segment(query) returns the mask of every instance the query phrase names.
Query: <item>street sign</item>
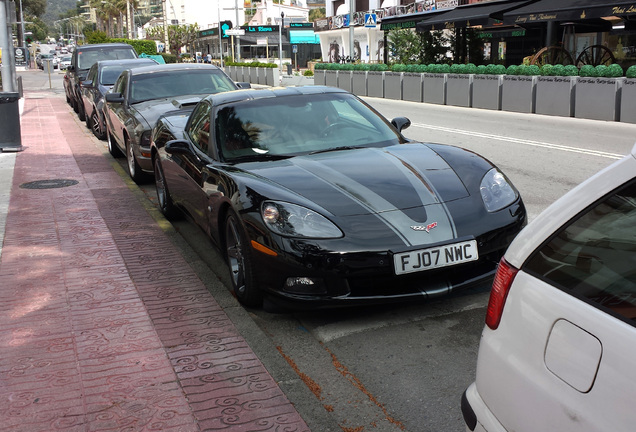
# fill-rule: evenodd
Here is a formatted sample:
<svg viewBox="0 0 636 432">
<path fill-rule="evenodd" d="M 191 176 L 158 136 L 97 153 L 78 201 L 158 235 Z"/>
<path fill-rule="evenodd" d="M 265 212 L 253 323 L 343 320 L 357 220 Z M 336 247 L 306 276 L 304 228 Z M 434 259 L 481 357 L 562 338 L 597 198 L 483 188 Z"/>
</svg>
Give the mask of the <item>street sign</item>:
<svg viewBox="0 0 636 432">
<path fill-rule="evenodd" d="M 365 27 L 370 28 L 376 28 L 377 26 L 377 14 L 373 13 L 366 13 L 365 16 Z"/>
<path fill-rule="evenodd" d="M 225 34 L 231 36 L 241 36 L 245 35 L 245 30 L 243 29 L 229 29 L 225 31 Z"/>
<path fill-rule="evenodd" d="M 297 53 L 298 51 L 298 46 L 296 45 L 292 45 L 292 51 L 293 53 Z"/>
</svg>

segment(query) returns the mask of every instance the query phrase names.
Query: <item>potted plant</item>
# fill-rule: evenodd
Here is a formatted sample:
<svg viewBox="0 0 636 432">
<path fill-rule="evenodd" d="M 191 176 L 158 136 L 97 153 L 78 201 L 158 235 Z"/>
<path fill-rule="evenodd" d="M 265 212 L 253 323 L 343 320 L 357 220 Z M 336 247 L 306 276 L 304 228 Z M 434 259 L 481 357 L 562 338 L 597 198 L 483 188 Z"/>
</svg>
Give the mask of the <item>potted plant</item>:
<svg viewBox="0 0 636 432">
<path fill-rule="evenodd" d="M 388 70 L 388 66 L 385 64 L 371 64 L 367 76 L 367 95 L 371 97 L 384 97 L 384 73 Z"/>
<path fill-rule="evenodd" d="M 367 73 L 370 68 L 370 65 L 365 63 L 355 64 L 353 72 L 351 73 L 352 87 L 352 93 L 353 93 L 359 96 L 367 96 Z"/>
<path fill-rule="evenodd" d="M 537 77 L 536 90 L 536 97 L 535 112 L 538 114 L 561 116 L 569 117 L 574 116 L 574 103 L 576 78 L 579 72 L 577 67 L 573 65 L 564 66 L 559 64 L 555 65 L 546 64 L 541 67 L 541 76 Z"/>
<path fill-rule="evenodd" d="M 450 72 L 447 77 L 446 104 L 455 106 L 470 107 L 472 106 L 472 91 L 473 77 L 477 70 L 476 66 L 471 63 L 467 64 L 452 64 L 450 67 Z"/>
<path fill-rule="evenodd" d="M 326 85 L 325 81 L 326 71 L 326 67 L 327 63 L 316 63 L 314 67 L 314 85 Z"/>
<path fill-rule="evenodd" d="M 473 77 L 472 107 L 486 109 L 497 110 L 501 110 L 501 89 L 506 68 L 502 65 L 489 64 L 477 66 L 477 72 Z"/>
<path fill-rule="evenodd" d="M 427 66 L 427 73 L 424 74 L 422 88 L 423 86 L 423 102 L 438 104 L 446 104 L 447 76 L 450 71 L 450 65 L 446 64 L 431 64 Z"/>
<path fill-rule="evenodd" d="M 518 66 L 510 65 L 505 72 L 508 74 L 503 77 L 502 90 L 502 110 L 529 113 L 535 113 L 536 89 L 536 84 L 537 78 L 540 74 L 540 70 L 538 66 L 534 65 L 522 65 Z"/>
<path fill-rule="evenodd" d="M 392 67 L 390 71 L 385 72 L 384 77 L 384 98 L 398 100 L 402 100 L 402 82 L 403 72 L 406 66 L 402 64 L 397 64 Z"/>
<path fill-rule="evenodd" d="M 620 93 L 624 79 L 622 68 L 617 64 L 613 64 L 609 66 L 599 65 L 595 67 L 591 65 L 586 65 L 580 68 L 580 76 L 577 78 L 575 90 L 575 117 L 611 121 L 618 121 L 620 110 Z"/>
<path fill-rule="evenodd" d="M 423 102 L 423 75 L 427 70 L 427 65 L 407 65 L 403 74 L 402 83 L 402 87 L 403 91 L 402 98 L 404 100 L 418 102 Z"/>
<path fill-rule="evenodd" d="M 636 123 L 636 65 L 634 65 L 629 67 L 625 73 L 626 77 L 623 82 L 620 109 L 620 122 Z"/>
</svg>

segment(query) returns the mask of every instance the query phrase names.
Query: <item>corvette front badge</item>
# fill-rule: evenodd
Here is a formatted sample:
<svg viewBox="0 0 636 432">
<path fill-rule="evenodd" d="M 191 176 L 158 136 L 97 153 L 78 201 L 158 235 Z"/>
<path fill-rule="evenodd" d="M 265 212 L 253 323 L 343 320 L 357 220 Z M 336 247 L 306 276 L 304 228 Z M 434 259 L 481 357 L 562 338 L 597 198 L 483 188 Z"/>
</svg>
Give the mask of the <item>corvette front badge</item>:
<svg viewBox="0 0 636 432">
<path fill-rule="evenodd" d="M 437 222 L 433 222 L 425 226 L 423 225 L 419 225 L 411 226 L 410 228 L 416 231 L 425 231 L 430 234 L 430 230 L 438 226 Z"/>
</svg>

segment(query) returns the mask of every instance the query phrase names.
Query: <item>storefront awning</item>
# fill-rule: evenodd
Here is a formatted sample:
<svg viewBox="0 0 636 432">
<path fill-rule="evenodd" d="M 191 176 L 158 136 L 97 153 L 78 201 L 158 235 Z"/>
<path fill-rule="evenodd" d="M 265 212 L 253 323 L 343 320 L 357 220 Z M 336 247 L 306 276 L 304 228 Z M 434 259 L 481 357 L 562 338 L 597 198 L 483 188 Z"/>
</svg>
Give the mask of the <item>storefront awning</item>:
<svg viewBox="0 0 636 432">
<path fill-rule="evenodd" d="M 504 13 L 528 4 L 533 0 L 506 0 L 504 1 L 486 2 L 461 6 L 438 15 L 429 19 L 422 21 L 417 24 L 417 31 L 421 32 L 425 31 L 479 26 L 486 27 L 491 27 L 503 24 L 503 19 Z"/>
<path fill-rule="evenodd" d="M 509 25 L 524 25 L 552 21 L 576 21 L 590 19 L 627 16 L 631 15 L 636 17 L 636 1 L 620 0 L 609 1 L 589 0 L 541 0 L 508 12 L 504 13 L 504 24 Z"/>
<path fill-rule="evenodd" d="M 427 20 L 454 9 L 443 9 L 441 10 L 437 10 L 422 12 L 408 14 L 382 18 L 380 29 L 385 31 L 390 30 L 409 28 L 416 28 L 417 23 Z"/>
</svg>

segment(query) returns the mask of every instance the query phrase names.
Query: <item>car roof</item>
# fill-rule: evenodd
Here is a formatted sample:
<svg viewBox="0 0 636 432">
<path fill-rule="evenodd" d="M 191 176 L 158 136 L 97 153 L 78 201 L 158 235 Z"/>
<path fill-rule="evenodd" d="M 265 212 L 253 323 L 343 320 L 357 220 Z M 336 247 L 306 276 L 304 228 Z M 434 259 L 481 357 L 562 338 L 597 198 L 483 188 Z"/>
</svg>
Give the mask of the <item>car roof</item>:
<svg viewBox="0 0 636 432">
<path fill-rule="evenodd" d="M 118 65 L 139 64 L 143 64 L 154 65 L 158 64 L 153 60 L 148 58 L 136 58 L 134 59 L 129 59 L 107 60 L 101 60 L 96 63 L 98 68 L 105 66 L 112 65 Z"/>
<path fill-rule="evenodd" d="M 283 97 L 297 95 L 349 93 L 342 89 L 326 86 L 319 86 L 311 85 L 309 86 L 285 87 L 278 87 L 255 89 L 245 89 L 213 94 L 206 97 L 205 100 L 209 100 L 214 105 L 218 105 L 256 99 Z"/>
<path fill-rule="evenodd" d="M 169 64 L 160 64 L 136 68 L 132 70 L 132 74 L 139 75 L 149 73 L 165 71 L 174 71 L 197 70 L 222 70 L 218 67 L 210 64 L 184 63 L 173 63 Z"/>
<path fill-rule="evenodd" d="M 96 49 L 107 47 L 127 47 L 134 48 L 130 45 L 125 43 L 103 43 L 99 44 L 89 44 L 77 46 L 78 51 L 79 50 Z"/>
</svg>

